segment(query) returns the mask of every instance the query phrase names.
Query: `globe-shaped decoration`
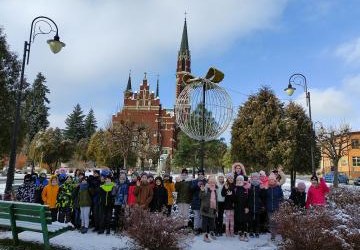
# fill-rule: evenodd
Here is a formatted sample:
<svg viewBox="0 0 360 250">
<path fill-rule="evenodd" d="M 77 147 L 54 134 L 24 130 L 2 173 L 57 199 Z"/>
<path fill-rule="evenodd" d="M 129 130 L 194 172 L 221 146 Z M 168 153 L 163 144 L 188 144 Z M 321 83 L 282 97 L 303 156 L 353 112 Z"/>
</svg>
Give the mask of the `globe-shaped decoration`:
<svg viewBox="0 0 360 250">
<path fill-rule="evenodd" d="M 191 138 L 202 141 L 209 141 L 218 138 L 227 128 L 231 122 L 233 110 L 231 98 L 225 90 L 217 84 L 207 79 L 197 78 L 190 81 L 181 92 L 176 101 L 175 112 L 176 121 L 181 130 Z"/>
</svg>

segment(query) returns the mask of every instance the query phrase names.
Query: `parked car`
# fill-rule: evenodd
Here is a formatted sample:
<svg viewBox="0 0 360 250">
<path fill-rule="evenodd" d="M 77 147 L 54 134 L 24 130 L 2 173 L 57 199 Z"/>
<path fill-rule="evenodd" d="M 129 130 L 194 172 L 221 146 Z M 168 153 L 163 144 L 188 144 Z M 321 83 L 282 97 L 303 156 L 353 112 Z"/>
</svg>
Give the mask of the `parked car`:
<svg viewBox="0 0 360 250">
<path fill-rule="evenodd" d="M 360 177 L 356 178 L 354 180 L 354 185 L 359 186 L 360 186 Z"/>
<path fill-rule="evenodd" d="M 349 183 L 349 179 L 346 174 L 339 172 L 338 175 L 338 182 L 340 183 L 347 184 Z M 334 172 L 332 171 L 324 175 L 325 182 L 332 183 L 333 183 L 334 177 Z"/>
</svg>

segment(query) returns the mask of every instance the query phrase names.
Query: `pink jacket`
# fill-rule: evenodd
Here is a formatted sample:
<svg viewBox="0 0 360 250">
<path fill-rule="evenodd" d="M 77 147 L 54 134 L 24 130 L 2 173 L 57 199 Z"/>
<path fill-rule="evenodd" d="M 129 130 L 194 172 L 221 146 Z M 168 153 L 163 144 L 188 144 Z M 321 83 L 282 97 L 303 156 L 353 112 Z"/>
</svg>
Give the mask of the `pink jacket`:
<svg viewBox="0 0 360 250">
<path fill-rule="evenodd" d="M 308 191 L 306 203 L 305 207 L 308 208 L 311 206 L 323 206 L 326 204 L 325 195 L 325 194 L 329 192 L 329 188 L 326 184 L 324 179 L 322 178 L 320 178 L 320 184 L 316 187 L 312 185 L 311 185 Z"/>
</svg>

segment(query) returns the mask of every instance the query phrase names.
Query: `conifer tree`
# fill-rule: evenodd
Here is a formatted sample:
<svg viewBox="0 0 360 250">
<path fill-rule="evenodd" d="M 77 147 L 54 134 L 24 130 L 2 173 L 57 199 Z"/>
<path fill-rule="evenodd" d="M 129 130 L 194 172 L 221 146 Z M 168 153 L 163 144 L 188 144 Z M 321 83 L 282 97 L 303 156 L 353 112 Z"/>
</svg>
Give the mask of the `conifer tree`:
<svg viewBox="0 0 360 250">
<path fill-rule="evenodd" d="M 97 126 L 97 122 L 94 113 L 93 109 L 90 109 L 90 110 L 86 117 L 84 121 L 85 134 L 85 138 L 89 138 L 90 139 L 92 135 L 96 132 Z"/>
<path fill-rule="evenodd" d="M 69 139 L 76 143 L 80 140 L 80 139 L 85 138 L 85 131 L 84 118 L 85 116 L 80 106 L 80 104 L 77 104 L 72 112 L 67 118 L 65 122 L 66 126 L 65 130 L 64 131 L 65 138 Z"/>
</svg>

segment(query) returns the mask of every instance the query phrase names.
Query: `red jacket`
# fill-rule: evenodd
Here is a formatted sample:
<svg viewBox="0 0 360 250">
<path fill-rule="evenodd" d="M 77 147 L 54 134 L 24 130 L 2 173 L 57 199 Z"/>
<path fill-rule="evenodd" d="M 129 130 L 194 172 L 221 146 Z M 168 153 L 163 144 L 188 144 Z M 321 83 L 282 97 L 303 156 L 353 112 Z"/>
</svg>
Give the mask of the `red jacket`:
<svg viewBox="0 0 360 250">
<path fill-rule="evenodd" d="M 128 198 L 127 205 L 132 206 L 136 204 L 137 202 L 136 197 L 134 193 L 136 186 L 136 182 L 131 182 L 128 188 Z"/>
<path fill-rule="evenodd" d="M 329 192 L 329 188 L 326 184 L 324 179 L 322 178 L 320 178 L 320 184 L 316 187 L 312 185 L 311 185 L 308 191 L 306 203 L 305 207 L 308 208 L 311 206 L 323 206 L 326 204 L 325 195 L 325 194 Z"/>
</svg>

